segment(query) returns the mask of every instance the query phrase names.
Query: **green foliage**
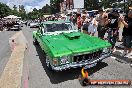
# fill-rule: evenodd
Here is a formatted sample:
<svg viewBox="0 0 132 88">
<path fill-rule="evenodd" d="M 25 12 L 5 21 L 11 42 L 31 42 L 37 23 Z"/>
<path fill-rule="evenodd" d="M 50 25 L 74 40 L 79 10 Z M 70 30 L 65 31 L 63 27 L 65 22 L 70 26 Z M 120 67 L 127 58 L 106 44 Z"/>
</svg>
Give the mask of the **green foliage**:
<svg viewBox="0 0 132 88">
<path fill-rule="evenodd" d="M 27 19 L 26 12 L 23 5 L 19 6 L 19 12 L 17 9 L 16 5 L 13 6 L 13 9 L 10 9 L 9 6 L 5 5 L 7 4 L 0 3 L 0 18 L 6 17 L 6 16 L 10 15 L 14 15 L 22 17 L 22 19 L 26 19 L 26 17 Z"/>
<path fill-rule="evenodd" d="M 60 12 L 60 3 L 64 0 L 50 0 L 51 12 L 53 14 Z"/>
<path fill-rule="evenodd" d="M 9 15 L 12 11 L 8 6 L 2 3 L 0 3 L 0 18 L 2 18 Z"/>
<path fill-rule="evenodd" d="M 84 5 L 85 3 L 84 7 L 85 5 L 85 9 L 89 10 L 96 9 L 103 7 L 106 9 L 107 8 L 116 8 L 114 7 L 119 8 L 124 8 L 124 3 L 120 3 L 120 1 L 125 1 L 123 0 L 83 0 L 85 1 Z M 126 9 L 128 6 L 132 6 L 132 1 L 131 0 L 127 0 L 128 2 L 126 4 Z M 99 3 L 99 1 L 100 1 L 100 2 Z M 118 2 L 117 3 L 117 1 L 118 1 Z"/>
<path fill-rule="evenodd" d="M 31 20 L 43 17 L 43 15 L 47 15 L 51 14 L 51 8 L 47 3 L 46 6 L 42 7 L 42 9 L 37 10 L 35 7 L 31 13 L 30 11 L 27 15 L 29 20 L 30 19 L 33 19 Z"/>
<path fill-rule="evenodd" d="M 46 5 L 42 7 L 42 9 L 37 10 L 35 7 L 32 12 L 26 13 L 25 9 L 23 5 L 19 5 L 19 6 L 18 8 L 15 4 L 13 7 L 13 9 L 10 9 L 6 4 L 0 3 L 0 16 L 1 18 L 9 15 L 14 15 L 22 17 L 22 19 L 34 19 L 43 17 L 43 15 L 55 14 L 56 13 L 60 12 L 60 3 L 64 1 L 65 0 L 50 0 L 50 5 L 46 4 Z M 99 7 L 110 8 L 115 7 L 124 8 L 124 4 L 122 3 L 115 3 L 118 1 L 123 1 L 121 0 L 100 0 L 100 3 L 99 0 L 83 0 L 85 1 L 84 5 L 86 10 L 91 10 L 101 8 Z M 131 6 L 132 6 L 132 2 L 131 0 L 126 0 L 129 2 L 126 2 L 125 6 L 127 11 L 127 9 L 130 5 Z"/>
</svg>

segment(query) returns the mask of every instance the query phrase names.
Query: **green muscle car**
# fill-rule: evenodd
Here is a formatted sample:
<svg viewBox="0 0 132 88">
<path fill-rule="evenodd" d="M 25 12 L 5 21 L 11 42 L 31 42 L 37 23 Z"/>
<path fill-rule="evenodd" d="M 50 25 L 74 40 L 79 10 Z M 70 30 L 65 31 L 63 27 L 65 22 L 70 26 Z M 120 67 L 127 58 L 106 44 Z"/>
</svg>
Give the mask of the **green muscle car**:
<svg viewBox="0 0 132 88">
<path fill-rule="evenodd" d="M 96 37 L 90 36 L 87 34 L 86 34 L 79 32 L 78 31 L 73 25 L 72 23 L 64 21 L 47 21 L 45 22 L 44 22 L 39 25 L 39 29 L 37 31 L 33 31 L 33 34 L 34 44 L 39 44 L 42 49 L 46 54 L 46 61 L 47 67 L 51 70 L 60 71 L 65 70 L 71 68 L 75 68 L 84 66 L 88 68 L 95 66 L 96 64 L 97 63 L 110 56 L 111 52 L 110 53 L 111 44 L 110 44 L 106 41 L 100 39 Z"/>
</svg>

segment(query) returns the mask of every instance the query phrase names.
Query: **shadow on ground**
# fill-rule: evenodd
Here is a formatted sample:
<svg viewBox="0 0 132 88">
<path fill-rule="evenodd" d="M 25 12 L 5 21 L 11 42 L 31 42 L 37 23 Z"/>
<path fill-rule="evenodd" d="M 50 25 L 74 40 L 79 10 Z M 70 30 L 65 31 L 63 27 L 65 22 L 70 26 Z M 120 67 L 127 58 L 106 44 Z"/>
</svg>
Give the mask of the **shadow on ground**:
<svg viewBox="0 0 132 88">
<path fill-rule="evenodd" d="M 56 84 L 66 81 L 71 80 L 78 79 L 78 78 L 81 73 L 81 68 L 80 68 L 72 69 L 74 68 L 65 71 L 57 72 L 49 71 L 46 66 L 45 60 L 45 56 L 43 51 L 41 50 L 40 46 L 35 46 L 37 52 L 40 60 L 44 69 L 52 84 Z M 98 63 L 95 67 L 94 67 L 90 69 L 88 69 L 89 75 L 89 76 L 103 68 L 107 66 L 108 66 L 108 64 L 103 62 Z"/>
<path fill-rule="evenodd" d="M 132 59 L 132 58 L 128 58 L 121 56 L 122 53 L 118 51 L 115 52 L 115 54 L 114 52 L 112 56 L 116 57 L 115 60 L 121 63 L 131 63 Z"/>
</svg>

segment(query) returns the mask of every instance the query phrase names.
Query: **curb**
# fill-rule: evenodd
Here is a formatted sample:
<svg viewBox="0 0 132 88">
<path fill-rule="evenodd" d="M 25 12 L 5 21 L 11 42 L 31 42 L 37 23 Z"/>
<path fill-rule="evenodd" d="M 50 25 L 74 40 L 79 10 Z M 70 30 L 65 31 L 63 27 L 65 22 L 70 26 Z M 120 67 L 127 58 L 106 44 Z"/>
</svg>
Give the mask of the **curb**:
<svg viewBox="0 0 132 88">
<path fill-rule="evenodd" d="M 0 78 L 0 88 L 21 88 L 22 78 L 23 67 L 23 63 L 26 47 L 27 49 L 27 44 L 26 46 L 27 42 L 26 39 L 23 34 L 21 30 L 20 32 L 19 32 L 12 36 L 9 40 L 9 44 L 10 44 L 12 49 L 12 53 L 10 57 L 8 62 L 7 63 L 3 72 Z"/>
</svg>

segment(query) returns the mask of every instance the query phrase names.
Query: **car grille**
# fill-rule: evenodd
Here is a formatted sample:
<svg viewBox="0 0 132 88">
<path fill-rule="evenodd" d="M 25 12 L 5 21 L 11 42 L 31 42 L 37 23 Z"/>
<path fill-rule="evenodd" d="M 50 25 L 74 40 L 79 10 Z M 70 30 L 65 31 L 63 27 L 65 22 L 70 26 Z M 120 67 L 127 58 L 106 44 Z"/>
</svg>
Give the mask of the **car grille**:
<svg viewBox="0 0 132 88">
<path fill-rule="evenodd" d="M 101 57 L 102 51 L 101 49 L 100 51 L 99 51 L 92 53 L 87 54 L 79 55 L 74 56 L 73 61 L 74 62 L 82 62 L 95 60 Z"/>
</svg>

